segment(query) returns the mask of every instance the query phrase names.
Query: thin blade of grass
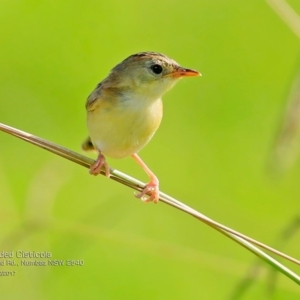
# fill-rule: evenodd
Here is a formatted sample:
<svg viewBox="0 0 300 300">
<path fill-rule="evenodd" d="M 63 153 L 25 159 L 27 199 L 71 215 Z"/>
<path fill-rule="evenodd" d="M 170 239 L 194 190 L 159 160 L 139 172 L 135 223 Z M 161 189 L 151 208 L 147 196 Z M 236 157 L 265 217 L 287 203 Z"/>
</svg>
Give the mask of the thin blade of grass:
<svg viewBox="0 0 300 300">
<path fill-rule="evenodd" d="M 266 245 L 221 224 L 209 218 L 192 208 L 164 193 L 160 192 L 160 201 L 189 214 L 199 220 L 213 228 L 253 253 L 295 282 L 300 286 L 300 277 L 270 256 L 253 245 L 254 244 L 294 263 L 300 265 L 300 261 Z M 28 133 L 4 124 L 0 123 L 0 130 L 10 134 L 35 145 L 51 152 L 87 168 L 89 168 L 95 161 L 68 149 L 46 140 Z M 111 175 L 110 179 L 114 180 L 131 188 L 140 191 L 144 188 L 145 184 L 115 169 L 111 169 Z M 100 174 L 105 175 L 104 170 Z"/>
</svg>

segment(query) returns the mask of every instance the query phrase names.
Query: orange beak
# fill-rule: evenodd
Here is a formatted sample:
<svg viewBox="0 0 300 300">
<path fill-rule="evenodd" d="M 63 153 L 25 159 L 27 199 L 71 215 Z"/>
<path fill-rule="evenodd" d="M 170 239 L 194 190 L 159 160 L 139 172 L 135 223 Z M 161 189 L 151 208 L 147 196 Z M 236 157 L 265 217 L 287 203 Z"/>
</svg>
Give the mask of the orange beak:
<svg viewBox="0 0 300 300">
<path fill-rule="evenodd" d="M 184 67 L 179 67 L 170 74 L 170 76 L 177 77 L 185 77 L 198 76 L 202 76 L 202 74 L 195 70 L 191 69 L 183 68 Z"/>
</svg>

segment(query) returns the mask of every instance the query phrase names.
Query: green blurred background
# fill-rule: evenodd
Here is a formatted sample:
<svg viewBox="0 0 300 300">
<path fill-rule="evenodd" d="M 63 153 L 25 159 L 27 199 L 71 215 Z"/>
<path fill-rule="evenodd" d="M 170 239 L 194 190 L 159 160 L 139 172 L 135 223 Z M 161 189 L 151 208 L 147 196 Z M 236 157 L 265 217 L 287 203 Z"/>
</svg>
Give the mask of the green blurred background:
<svg viewBox="0 0 300 300">
<path fill-rule="evenodd" d="M 166 54 L 184 66 L 199 70 L 204 77 L 183 80 L 164 97 L 164 120 L 154 138 L 139 154 L 155 172 L 161 181 L 161 189 L 212 218 L 271 245 L 286 225 L 299 213 L 300 185 L 300 170 L 298 162 L 282 176 L 274 180 L 267 172 L 269 156 L 280 124 L 291 83 L 299 71 L 299 40 L 264 1 L 210 0 L 190 1 L 123 1 L 14 1 L 2 0 L 0 6 L 0 122 L 16 127 L 80 152 L 80 146 L 87 133 L 85 122 L 85 100 L 95 86 L 113 66 L 132 53 L 150 50 Z M 0 267 L 0 270 L 16 270 L 15 277 L 0 277 L 1 299 L 193 299 L 227 299 L 254 261 L 253 255 L 191 217 L 162 204 L 143 204 L 134 198 L 132 190 L 105 178 L 89 176 L 88 170 L 10 136 L 0 131 L 0 250 L 50 251 L 55 259 L 84 259 L 84 267 Z M 277 282 L 276 299 L 299 299 L 299 287 L 280 274 Z M 109 160 L 110 165 L 144 181 L 148 178 L 130 158 L 122 160 Z M 263 273 L 243 299 L 263 299 L 266 292 L 266 273 L 269 269 L 266 265 Z M 283 249 L 292 256 L 300 257 L 299 232 Z M 300 272 L 299 267 L 286 263 L 296 273 Z M 294 8 L 300 12 L 299 2 L 293 1 Z"/>
</svg>

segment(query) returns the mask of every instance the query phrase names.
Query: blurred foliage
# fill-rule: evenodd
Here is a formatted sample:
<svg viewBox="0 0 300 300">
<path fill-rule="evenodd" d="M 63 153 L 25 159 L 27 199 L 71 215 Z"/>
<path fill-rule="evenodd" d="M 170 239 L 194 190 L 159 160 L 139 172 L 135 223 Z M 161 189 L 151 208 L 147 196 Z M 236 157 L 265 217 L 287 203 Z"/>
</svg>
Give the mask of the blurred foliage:
<svg viewBox="0 0 300 300">
<path fill-rule="evenodd" d="M 264 1 L 208 0 L 190 1 L 80 1 L 4 1 L 0 2 L 0 122 L 19 128 L 78 151 L 82 141 L 87 135 L 84 103 L 89 93 L 114 65 L 132 53 L 150 50 L 165 53 L 184 66 L 199 70 L 204 77 L 182 81 L 164 97 L 164 117 L 161 127 L 151 142 L 139 153 L 160 178 L 162 190 L 215 219 L 257 239 L 271 244 L 281 230 L 299 211 L 300 191 L 299 187 L 300 167 L 298 161 L 282 177 L 274 179 L 267 173 L 267 163 L 282 116 L 287 96 L 293 79 L 299 72 L 299 41 Z M 104 178 L 89 176 L 87 170 L 0 132 L 0 251 L 50 251 L 55 259 L 81 259 L 86 263 L 81 267 L 0 267 L 0 270 L 16 270 L 16 276 L 0 278 L 1 299 L 64 299 L 68 297 L 78 299 L 227 299 L 254 259 L 252 255 L 194 219 L 163 205 L 141 204 L 128 189 Z M 277 284 L 276 299 L 299 299 L 299 287 L 280 275 Z M 133 160 L 108 160 L 112 166 L 145 181 L 145 176 Z M 243 299 L 263 299 L 265 294 L 265 279 L 262 275 Z M 284 249 L 292 256 L 300 257 L 298 232 Z M 300 268 L 288 264 L 297 274 Z"/>
</svg>

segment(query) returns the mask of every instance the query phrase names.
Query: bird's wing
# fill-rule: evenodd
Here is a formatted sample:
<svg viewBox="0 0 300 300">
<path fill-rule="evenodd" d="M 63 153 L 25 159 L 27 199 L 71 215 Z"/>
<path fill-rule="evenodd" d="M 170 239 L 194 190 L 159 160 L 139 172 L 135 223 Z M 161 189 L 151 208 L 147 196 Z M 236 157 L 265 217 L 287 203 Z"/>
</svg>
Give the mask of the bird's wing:
<svg viewBox="0 0 300 300">
<path fill-rule="evenodd" d="M 98 100 L 101 98 L 102 82 L 100 82 L 94 90 L 89 96 L 87 99 L 86 104 L 86 109 L 87 111 L 91 111 L 95 109 L 97 105 Z"/>
</svg>

